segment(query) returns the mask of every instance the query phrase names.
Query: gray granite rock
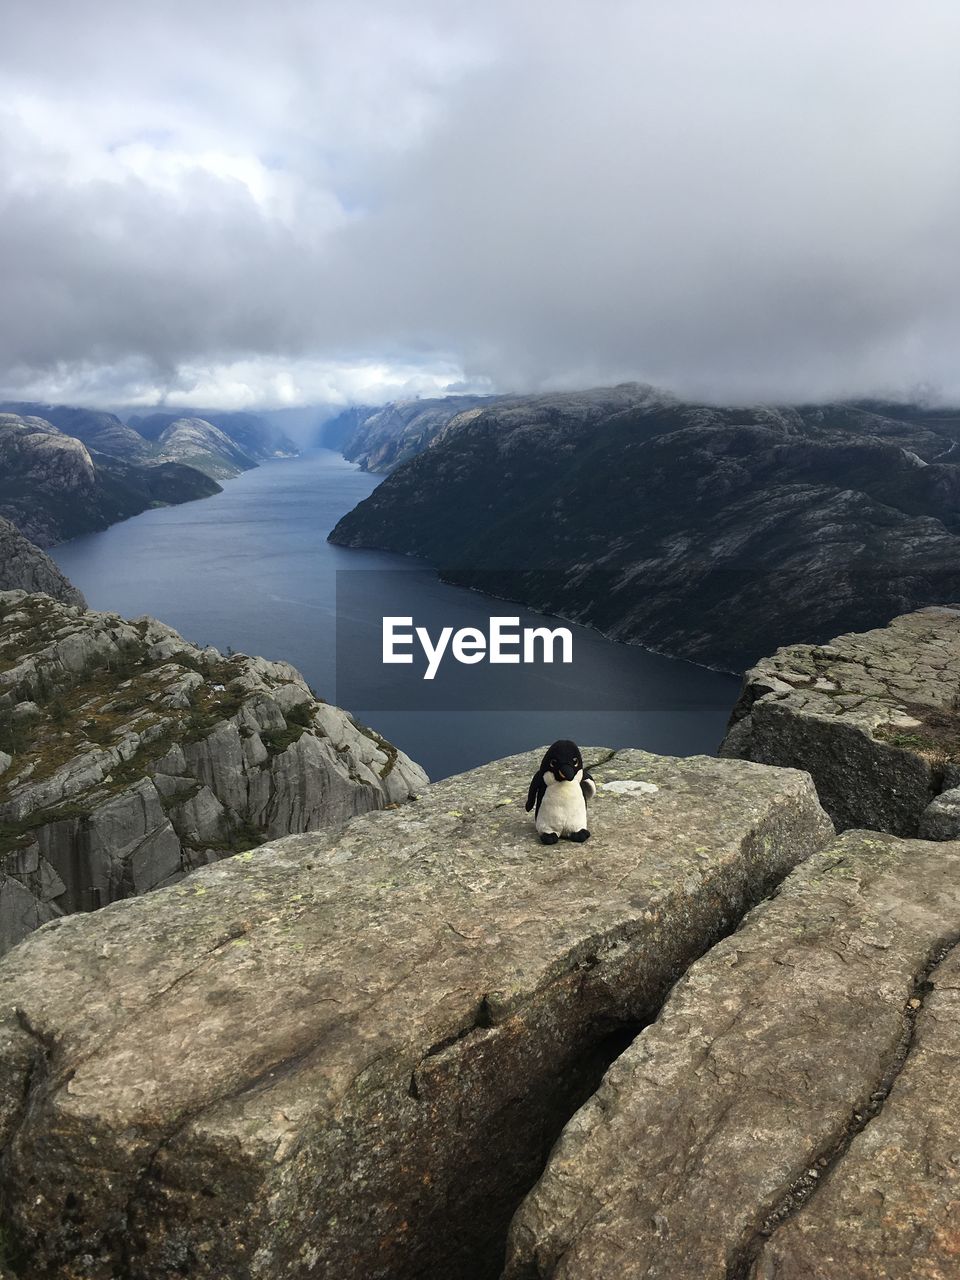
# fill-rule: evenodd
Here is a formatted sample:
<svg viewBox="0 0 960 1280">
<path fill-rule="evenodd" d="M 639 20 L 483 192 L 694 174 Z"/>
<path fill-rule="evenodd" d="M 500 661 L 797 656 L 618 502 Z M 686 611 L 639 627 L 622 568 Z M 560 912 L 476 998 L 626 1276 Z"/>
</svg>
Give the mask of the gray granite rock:
<svg viewBox="0 0 960 1280">
<path fill-rule="evenodd" d="M 60 913 L 18 879 L 0 872 L 0 936 L 6 940 L 8 946 L 13 946 L 41 925 L 55 918 Z"/>
<path fill-rule="evenodd" d="M 9 521 L 0 516 L 0 591 L 19 590 L 30 592 L 42 592 L 64 603 L 86 608 L 84 597 L 68 580 L 49 556 L 31 542 Z"/>
<path fill-rule="evenodd" d="M 774 898 L 753 910 L 740 928 L 693 965 L 674 989 L 658 1018 L 611 1067 L 598 1091 L 567 1125 L 540 1180 L 513 1220 L 505 1277 L 516 1280 L 719 1280 L 750 1275 L 756 1280 L 945 1280 L 956 1275 L 960 1057 L 956 942 L 960 936 L 960 845 L 907 842 L 885 834 L 850 831 L 792 872 Z"/>
<path fill-rule="evenodd" d="M 541 845 L 522 805 L 540 751 L 496 763 L 430 787 L 416 803 L 355 818 L 341 830 L 291 837 L 204 868 L 171 888 L 54 923 L 32 935 L 0 962 L 0 1177 L 7 1221 L 40 1272 L 85 1277 L 293 1280 L 310 1275 L 363 1280 L 496 1275 L 508 1219 L 567 1116 L 593 1092 L 601 1073 L 692 960 L 735 925 L 742 913 L 833 834 L 806 775 L 737 761 L 668 759 L 628 751 L 588 753 L 599 783 L 588 844 Z"/>
<path fill-rule="evenodd" d="M 903 1280 L 955 1280 L 960 1270 L 960 1208 L 958 1194 L 960 1156 L 960 951 L 956 945 L 932 971 L 921 989 L 922 1007 L 910 1013 L 915 1022 L 908 1030 L 907 1055 L 879 1114 L 853 1138 L 843 1158 L 824 1181 L 817 1195 L 770 1237 L 750 1273 L 750 1280 Z"/>
<path fill-rule="evenodd" d="M 6 769 L 0 769 L 0 864 L 20 887 L 7 890 L 6 928 L 0 926 L 0 952 L 22 939 L 25 921 L 42 922 L 53 914 L 87 910 L 166 884 L 197 865 L 256 845 L 274 837 L 339 825 L 359 812 L 407 800 L 427 783 L 422 770 L 374 732 L 356 725 L 344 711 L 319 701 L 292 666 L 239 655 L 225 658 L 214 650 L 199 650 L 162 623 L 64 607 L 46 596 L 0 592 L 0 728 L 6 736 Z M 16 855 L 35 848 L 61 887 L 57 894 L 40 893 L 41 882 L 17 871 Z M 22 889 L 38 897 L 36 909 L 23 909 Z"/>
<path fill-rule="evenodd" d="M 960 838 L 960 788 L 953 788 L 943 792 L 928 805 L 921 815 L 919 827 L 919 833 L 922 838 L 932 840 L 951 840 Z"/>
<path fill-rule="evenodd" d="M 813 775 L 821 801 L 839 829 L 855 827 L 883 830 L 908 837 L 920 835 L 922 816 L 941 791 L 960 786 L 960 608 L 928 608 L 894 619 L 887 628 L 841 636 L 825 646 L 796 645 L 783 648 L 748 672 L 720 755 L 805 769 Z"/>
</svg>

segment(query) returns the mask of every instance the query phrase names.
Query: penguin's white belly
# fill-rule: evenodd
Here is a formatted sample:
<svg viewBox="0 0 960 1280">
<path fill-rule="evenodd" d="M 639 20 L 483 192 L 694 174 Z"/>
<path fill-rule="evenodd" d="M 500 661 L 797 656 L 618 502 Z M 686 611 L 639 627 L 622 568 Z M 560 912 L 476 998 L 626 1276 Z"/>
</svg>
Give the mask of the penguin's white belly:
<svg viewBox="0 0 960 1280">
<path fill-rule="evenodd" d="M 548 786 L 540 805 L 536 820 L 536 828 L 539 833 L 544 834 L 554 833 L 559 836 L 570 835 L 585 829 L 587 825 L 585 800 L 579 779 L 573 782 L 561 781 Z"/>
</svg>

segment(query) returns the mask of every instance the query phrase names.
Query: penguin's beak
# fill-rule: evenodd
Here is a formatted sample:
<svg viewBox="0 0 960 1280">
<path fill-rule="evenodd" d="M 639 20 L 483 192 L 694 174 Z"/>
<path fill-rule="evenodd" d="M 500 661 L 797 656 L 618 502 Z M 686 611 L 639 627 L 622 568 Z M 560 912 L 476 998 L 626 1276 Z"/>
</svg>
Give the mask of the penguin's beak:
<svg viewBox="0 0 960 1280">
<path fill-rule="evenodd" d="M 569 781 L 573 781 L 577 773 L 577 769 L 570 766 L 561 768 L 561 772 L 565 780 Z"/>
</svg>

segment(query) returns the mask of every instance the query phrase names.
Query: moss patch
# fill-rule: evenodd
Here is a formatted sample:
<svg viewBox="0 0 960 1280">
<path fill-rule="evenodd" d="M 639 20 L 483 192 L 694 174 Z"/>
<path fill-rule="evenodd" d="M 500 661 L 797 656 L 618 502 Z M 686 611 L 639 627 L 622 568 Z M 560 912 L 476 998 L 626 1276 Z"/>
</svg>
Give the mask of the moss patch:
<svg viewBox="0 0 960 1280">
<path fill-rule="evenodd" d="M 878 727 L 874 732 L 874 737 L 902 749 L 912 751 L 933 763 L 942 763 L 960 761 L 960 709 L 936 709 L 924 705 L 902 702 L 900 705 L 911 718 L 920 721 L 919 727 L 910 729 L 899 729 L 889 725 Z"/>
<path fill-rule="evenodd" d="M 29 838 L 32 832 L 57 822 L 71 820 L 84 820 L 90 816 L 91 808 L 79 803 L 67 803 L 35 811 L 18 823 L 8 824 L 0 823 L 0 856 L 4 856 L 29 843 Z"/>
</svg>

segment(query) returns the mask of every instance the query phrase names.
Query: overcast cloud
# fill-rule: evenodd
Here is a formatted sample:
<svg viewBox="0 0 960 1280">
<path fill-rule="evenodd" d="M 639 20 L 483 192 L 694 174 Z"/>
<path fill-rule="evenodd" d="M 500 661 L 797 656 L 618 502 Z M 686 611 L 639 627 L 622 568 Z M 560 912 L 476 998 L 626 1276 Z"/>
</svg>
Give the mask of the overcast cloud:
<svg viewBox="0 0 960 1280">
<path fill-rule="evenodd" d="M 793 6 L 764 0 L 515 0 L 511 3 L 213 0 L 5 0 L 0 13 L 0 393 L 75 402 L 263 406 L 429 393 L 457 384 L 504 391 L 641 379 L 687 394 L 730 400 L 925 392 L 960 401 L 960 7 L 955 0 L 811 0 Z"/>
</svg>

